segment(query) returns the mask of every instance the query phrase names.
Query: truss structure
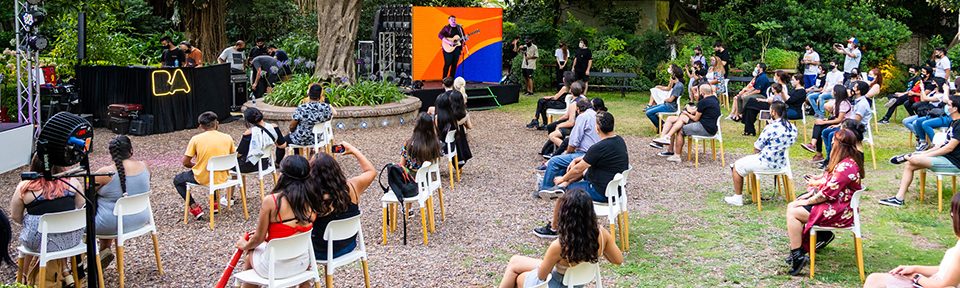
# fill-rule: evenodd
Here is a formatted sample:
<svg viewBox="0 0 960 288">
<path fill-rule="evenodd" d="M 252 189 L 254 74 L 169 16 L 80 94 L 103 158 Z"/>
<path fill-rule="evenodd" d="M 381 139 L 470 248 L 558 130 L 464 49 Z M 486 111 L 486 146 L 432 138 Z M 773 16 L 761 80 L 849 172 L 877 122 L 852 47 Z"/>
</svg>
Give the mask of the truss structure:
<svg viewBox="0 0 960 288">
<path fill-rule="evenodd" d="M 43 77 L 39 67 L 39 51 L 35 51 L 28 44 L 29 35 L 37 28 L 32 28 L 24 23 L 20 16 L 21 12 L 26 11 L 30 4 L 23 0 L 14 0 L 14 6 L 16 53 L 16 73 L 17 97 L 18 119 L 18 123 L 30 123 L 36 125 L 41 125 L 40 112 L 40 96 L 39 77 Z"/>
</svg>

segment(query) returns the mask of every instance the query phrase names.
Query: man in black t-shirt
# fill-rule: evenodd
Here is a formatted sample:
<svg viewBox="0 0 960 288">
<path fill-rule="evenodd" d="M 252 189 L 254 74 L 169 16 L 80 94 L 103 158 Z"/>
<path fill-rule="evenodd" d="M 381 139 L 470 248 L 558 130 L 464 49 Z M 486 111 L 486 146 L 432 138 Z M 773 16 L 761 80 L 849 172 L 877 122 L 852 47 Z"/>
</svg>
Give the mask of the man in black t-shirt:
<svg viewBox="0 0 960 288">
<path fill-rule="evenodd" d="M 255 47 L 252 48 L 249 55 L 248 56 L 248 62 L 252 62 L 253 59 L 259 56 L 265 55 L 269 55 L 269 52 L 265 44 L 266 39 L 262 37 L 258 37 L 260 38 L 257 38 L 255 43 Z"/>
<path fill-rule="evenodd" d="M 654 139 L 650 146 L 657 148 L 665 148 L 665 151 L 659 152 L 659 156 L 667 157 L 667 161 L 679 163 L 681 159 L 680 155 L 682 151 L 685 136 L 712 136 L 719 132 L 718 121 L 721 114 L 720 105 L 715 93 L 714 86 L 710 84 L 703 84 L 699 86 L 699 91 L 701 98 L 696 104 L 695 108 L 689 105 L 683 108 L 679 116 L 670 116 L 664 123 L 664 131 L 668 131 L 661 138 Z"/>
<path fill-rule="evenodd" d="M 584 156 L 573 159 L 566 173 L 562 176 L 557 177 L 552 181 L 559 187 L 566 187 L 561 190 L 579 189 L 587 192 L 595 202 L 608 202 L 606 195 L 607 185 L 618 173 L 622 173 L 630 168 L 628 152 L 624 139 L 614 133 L 614 118 L 612 114 L 605 111 L 597 112 L 596 128 L 601 140 L 590 147 Z M 545 226 L 534 229 L 534 233 L 540 238 L 557 238 L 556 228 L 548 222 Z M 557 219 L 553 219 L 552 223 L 557 223 Z M 556 209 L 559 209 L 559 200 Z"/>
<path fill-rule="evenodd" d="M 731 63 L 731 58 L 728 51 L 727 51 L 722 43 L 718 41 L 714 43 L 713 47 L 715 52 L 715 56 L 719 57 L 725 71 L 724 78 L 728 78 L 728 75 L 730 70 L 729 66 Z"/>
<path fill-rule="evenodd" d="M 580 39 L 579 44 L 579 50 L 577 54 L 574 59 L 574 70 L 576 81 L 582 81 L 584 84 L 584 93 L 586 93 L 588 85 L 590 72 L 592 65 L 593 60 L 592 55 L 592 51 L 588 47 L 588 43 L 586 39 Z"/>
<path fill-rule="evenodd" d="M 945 99 L 946 105 L 944 108 L 944 112 L 949 114 L 952 120 L 947 135 L 946 143 L 937 143 L 937 146 L 932 149 L 921 152 L 896 156 L 890 159 L 890 163 L 897 164 L 905 163 L 903 175 L 900 181 L 900 185 L 896 196 L 880 200 L 879 203 L 883 205 L 895 207 L 900 207 L 904 205 L 905 194 L 911 185 L 915 171 L 922 171 L 929 169 L 934 172 L 946 172 L 951 171 L 956 172 L 960 167 L 960 149 L 957 148 L 960 143 L 960 112 L 958 108 L 960 104 L 960 96 L 956 95 L 952 95 Z"/>
<path fill-rule="evenodd" d="M 519 37 L 516 37 L 511 41 L 503 44 L 502 57 L 502 61 L 503 79 L 500 81 L 503 82 L 508 79 L 512 72 L 512 67 L 513 59 L 518 55 L 519 47 L 518 43 L 519 41 Z"/>
<path fill-rule="evenodd" d="M 183 67 L 186 61 L 186 57 L 183 51 L 178 48 L 173 42 L 170 37 L 162 37 L 161 40 L 161 45 L 163 46 L 163 50 L 161 56 L 161 63 L 162 67 Z"/>
</svg>

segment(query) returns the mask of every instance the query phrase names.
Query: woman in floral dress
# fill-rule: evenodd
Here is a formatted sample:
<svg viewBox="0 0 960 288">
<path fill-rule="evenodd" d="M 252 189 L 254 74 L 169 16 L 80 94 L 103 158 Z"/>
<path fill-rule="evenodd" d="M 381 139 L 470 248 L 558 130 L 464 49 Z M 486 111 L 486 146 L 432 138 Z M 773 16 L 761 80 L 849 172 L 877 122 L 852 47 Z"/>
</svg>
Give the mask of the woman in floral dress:
<svg viewBox="0 0 960 288">
<path fill-rule="evenodd" d="M 822 176 L 812 177 L 807 181 L 807 193 L 799 197 L 788 205 L 786 216 L 789 241 L 791 250 L 787 261 L 791 266 L 790 275 L 798 275 L 809 260 L 807 253 L 809 244 L 804 239 L 813 225 L 825 227 L 850 227 L 853 223 L 853 209 L 849 206 L 854 192 L 862 189 L 861 182 L 864 176 L 863 163 L 863 154 L 856 148 L 858 143 L 855 133 L 848 129 L 842 129 L 837 132 L 834 139 L 834 148 L 830 156 L 830 162 Z M 827 244 L 833 237 L 822 237 L 824 241 L 817 241 L 818 248 Z"/>
</svg>

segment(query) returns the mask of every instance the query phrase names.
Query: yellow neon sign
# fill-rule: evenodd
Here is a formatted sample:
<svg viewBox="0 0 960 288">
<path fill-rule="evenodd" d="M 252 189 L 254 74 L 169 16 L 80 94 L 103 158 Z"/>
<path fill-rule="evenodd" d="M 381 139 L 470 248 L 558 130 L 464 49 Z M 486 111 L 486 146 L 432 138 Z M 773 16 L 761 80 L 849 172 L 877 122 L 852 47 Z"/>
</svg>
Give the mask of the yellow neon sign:
<svg viewBox="0 0 960 288">
<path fill-rule="evenodd" d="M 180 69 L 175 69 L 172 74 L 166 70 L 156 70 L 152 72 L 152 91 L 154 96 L 168 96 L 173 95 L 179 92 L 190 93 L 191 88 L 182 70 Z"/>
</svg>

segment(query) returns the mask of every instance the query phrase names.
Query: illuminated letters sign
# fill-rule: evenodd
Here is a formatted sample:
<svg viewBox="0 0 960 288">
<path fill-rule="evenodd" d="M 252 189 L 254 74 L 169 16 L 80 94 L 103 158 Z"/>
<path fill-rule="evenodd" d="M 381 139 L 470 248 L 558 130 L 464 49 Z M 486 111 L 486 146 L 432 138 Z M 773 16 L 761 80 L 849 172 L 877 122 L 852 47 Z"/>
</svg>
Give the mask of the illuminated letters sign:
<svg viewBox="0 0 960 288">
<path fill-rule="evenodd" d="M 174 95 L 180 92 L 184 94 L 190 93 L 191 88 L 182 70 L 180 69 L 174 69 L 172 75 L 170 71 L 164 70 L 156 70 L 152 72 L 152 91 L 154 96 L 167 96 Z"/>
</svg>

